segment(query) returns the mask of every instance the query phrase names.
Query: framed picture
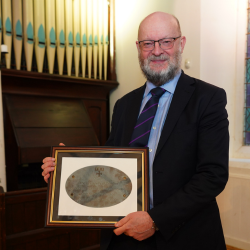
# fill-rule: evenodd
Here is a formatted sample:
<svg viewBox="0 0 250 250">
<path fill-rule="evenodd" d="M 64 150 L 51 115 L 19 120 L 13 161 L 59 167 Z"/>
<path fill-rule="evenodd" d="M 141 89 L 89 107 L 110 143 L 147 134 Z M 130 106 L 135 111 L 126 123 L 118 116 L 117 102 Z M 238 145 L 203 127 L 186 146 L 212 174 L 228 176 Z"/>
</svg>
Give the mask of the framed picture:
<svg viewBox="0 0 250 250">
<path fill-rule="evenodd" d="M 148 185 L 148 148 L 126 148 L 104 147 L 57 147 L 52 147 L 52 155 L 56 160 L 55 170 L 51 174 L 49 182 L 47 198 L 47 206 L 45 227 L 73 227 L 96 228 L 114 228 L 114 224 L 122 218 L 132 212 L 141 211 L 148 211 L 149 204 Z"/>
</svg>

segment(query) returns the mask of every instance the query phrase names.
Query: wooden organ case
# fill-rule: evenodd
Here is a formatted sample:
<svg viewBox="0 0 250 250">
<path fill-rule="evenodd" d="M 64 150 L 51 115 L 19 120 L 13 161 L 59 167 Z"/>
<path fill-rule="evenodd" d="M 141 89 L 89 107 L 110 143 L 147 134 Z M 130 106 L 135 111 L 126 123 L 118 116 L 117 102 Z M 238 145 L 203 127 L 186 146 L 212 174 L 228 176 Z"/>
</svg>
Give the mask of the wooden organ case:
<svg viewBox="0 0 250 250">
<path fill-rule="evenodd" d="M 41 174 L 41 164 L 43 158 L 49 156 L 51 147 L 61 142 L 74 146 L 93 146 L 104 145 L 109 135 L 109 97 L 110 91 L 118 86 L 115 69 L 114 18 L 114 1 L 110 0 L 107 9 L 108 26 L 103 28 L 104 35 L 108 33 L 105 39 L 97 39 L 95 35 L 95 21 L 90 28 L 87 24 L 86 33 L 81 33 L 82 39 L 78 41 L 79 35 L 73 33 L 74 39 L 70 42 L 70 34 L 63 40 L 60 31 L 60 37 L 53 41 L 50 31 L 50 39 L 35 38 L 22 36 L 24 44 L 28 38 L 29 44 L 23 45 L 22 54 L 18 53 L 14 35 L 18 33 L 13 33 L 13 45 L 9 40 L 4 38 L 4 28 L 3 31 L 3 42 L 7 43 L 12 49 L 11 58 L 7 57 L 3 60 L 6 67 L 1 69 L 4 119 L 4 129 L 6 162 L 7 192 L 0 191 L 0 250 L 11 249 L 81 249 L 89 250 L 99 249 L 100 230 L 44 229 L 46 194 L 46 185 Z M 74 3 L 83 4 L 93 4 L 93 10 L 95 1 L 83 0 L 65 1 L 65 8 L 71 6 L 73 11 L 78 10 Z M 55 7 L 61 0 L 44 0 L 45 4 L 45 18 L 48 5 L 55 1 Z M 32 15 L 23 12 L 23 24 L 28 23 L 28 28 L 32 27 L 27 21 Z M 74 19 L 77 15 L 72 16 L 68 13 L 66 18 L 73 18 L 73 25 L 65 28 L 64 32 L 69 32 L 75 24 Z M 51 68 L 51 53 L 55 53 L 54 69 Z M 34 51 L 32 59 L 25 49 L 30 47 Z M 27 6 L 28 0 L 23 0 L 23 11 Z M 17 67 L 17 58 L 21 58 L 21 64 Z M 41 52 L 45 46 L 51 49 Z M 54 45 L 58 43 L 58 48 L 53 51 Z M 44 52 L 44 61 L 39 60 Z M 8 1 L 3 0 L 7 9 Z M 67 60 L 72 57 L 69 65 Z M 98 0 L 102 4 L 106 1 Z M 41 26 L 38 26 L 41 35 Z M 43 68 L 41 73 L 41 63 Z"/>
</svg>

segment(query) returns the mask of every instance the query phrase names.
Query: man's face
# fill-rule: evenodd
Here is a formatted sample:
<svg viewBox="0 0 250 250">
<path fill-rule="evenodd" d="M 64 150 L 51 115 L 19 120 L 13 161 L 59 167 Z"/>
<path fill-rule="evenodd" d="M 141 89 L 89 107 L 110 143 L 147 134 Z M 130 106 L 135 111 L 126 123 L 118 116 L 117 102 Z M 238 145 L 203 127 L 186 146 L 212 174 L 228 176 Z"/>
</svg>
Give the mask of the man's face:
<svg viewBox="0 0 250 250">
<path fill-rule="evenodd" d="M 174 45 L 171 49 L 163 50 L 160 46 L 158 42 L 155 43 L 155 48 L 151 51 L 145 51 L 141 49 L 138 42 L 137 43 L 138 55 L 140 66 L 146 78 L 151 82 L 157 86 L 159 86 L 173 79 L 178 71 L 180 70 L 181 64 L 181 55 L 183 51 L 185 43 L 185 37 L 181 37 L 175 40 Z M 165 38 L 176 37 L 180 36 L 180 32 L 172 22 L 168 25 L 162 25 L 162 23 L 157 24 L 151 23 L 148 26 L 147 23 L 141 25 L 139 32 L 138 39 L 139 41 L 146 40 L 157 40 Z"/>
</svg>

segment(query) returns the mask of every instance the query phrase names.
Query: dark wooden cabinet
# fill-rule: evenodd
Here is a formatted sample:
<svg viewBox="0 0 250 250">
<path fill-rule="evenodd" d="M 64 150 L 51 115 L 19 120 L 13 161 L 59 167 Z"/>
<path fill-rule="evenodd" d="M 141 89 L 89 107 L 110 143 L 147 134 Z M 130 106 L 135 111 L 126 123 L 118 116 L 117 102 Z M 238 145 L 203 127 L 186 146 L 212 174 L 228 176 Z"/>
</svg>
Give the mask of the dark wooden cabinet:
<svg viewBox="0 0 250 250">
<path fill-rule="evenodd" d="M 0 250 L 45 250 L 43 249 L 60 250 L 64 249 L 67 250 L 96 250 L 100 248 L 99 242 L 100 240 L 100 230 L 88 229 L 52 229 L 44 228 L 45 212 L 45 208 L 47 188 L 41 188 L 39 189 L 34 189 L 4 193 L 0 193 Z"/>
<path fill-rule="evenodd" d="M 31 72 L 2 69 L 2 89 L 4 106 L 4 125 L 7 181 L 7 191 L 13 191 L 22 189 L 28 186 L 21 183 L 20 177 L 22 172 L 27 174 L 30 167 L 39 165 L 44 157 L 49 156 L 51 147 L 57 145 L 62 142 L 69 146 L 93 146 L 104 145 L 107 139 L 109 132 L 109 92 L 119 84 L 115 81 L 105 81 L 62 76 Z"/>
<path fill-rule="evenodd" d="M 62 76 L 22 71 L 2 69 L 2 84 L 6 164 L 7 186 L 8 192 L 0 194 L 0 250 L 59 249 L 94 250 L 99 249 L 100 230 L 68 229 L 44 229 L 46 194 L 47 188 L 32 188 L 46 185 L 41 174 L 41 166 L 43 158 L 50 155 L 51 146 L 57 145 L 62 142 L 69 146 L 90 146 L 105 145 L 109 132 L 109 92 L 119 85 L 116 81 L 105 81 Z"/>
</svg>

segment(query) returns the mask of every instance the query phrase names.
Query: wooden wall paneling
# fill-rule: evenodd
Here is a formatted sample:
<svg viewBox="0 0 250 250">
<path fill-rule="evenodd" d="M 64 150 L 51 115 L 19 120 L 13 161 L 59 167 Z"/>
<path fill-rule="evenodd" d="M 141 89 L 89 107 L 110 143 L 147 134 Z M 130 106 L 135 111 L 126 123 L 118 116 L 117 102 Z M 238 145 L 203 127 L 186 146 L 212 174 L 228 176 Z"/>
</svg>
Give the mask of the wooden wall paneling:
<svg viewBox="0 0 250 250">
<path fill-rule="evenodd" d="M 113 80 L 106 81 L 93 79 L 85 79 L 78 77 L 68 77 L 57 75 L 43 74 L 39 74 L 35 72 L 29 72 L 13 70 L 2 69 L 2 92 L 12 94 L 20 94 L 43 96 L 53 96 L 79 98 L 92 99 L 103 100 L 108 101 L 109 97 L 109 92 L 118 86 L 117 82 Z"/>
<path fill-rule="evenodd" d="M 48 239 L 48 244 L 47 249 L 50 250 L 60 250 L 59 246 L 59 242 L 58 237 L 51 237 L 49 238 Z"/>
<path fill-rule="evenodd" d="M 25 204 L 24 215 L 25 221 L 24 219 L 25 227 L 25 231 L 29 231 L 32 230 L 37 229 L 37 224 L 36 220 L 37 216 L 36 211 L 37 207 L 36 203 L 37 203 L 36 201 L 32 201 L 30 202 L 26 202 Z M 40 215 L 39 216 L 40 218 Z"/>
<path fill-rule="evenodd" d="M 41 221 L 41 214 L 45 214 L 45 210 L 46 188 L 38 189 L 34 191 L 30 192 L 24 191 L 19 192 L 17 196 L 15 192 L 11 192 L 12 195 L 5 197 L 6 203 L 6 219 L 8 222 L 6 226 L 6 234 L 9 235 L 37 229 L 44 226 L 44 218 L 42 217 L 42 223 L 36 223 L 38 217 Z M 36 205 L 36 201 L 43 201 L 37 207 Z M 38 210 L 40 212 L 39 215 L 35 212 Z"/>
<path fill-rule="evenodd" d="M 25 249 L 28 250 L 32 250 L 36 249 L 36 242 L 34 241 L 32 242 L 26 243 L 25 245 Z M 50 246 L 49 245 L 47 249 L 49 249 Z"/>
<path fill-rule="evenodd" d="M 66 250 L 66 249 L 70 249 L 70 243 L 69 234 L 67 233 L 68 234 L 59 235 L 58 238 L 58 243 L 59 249 Z"/>
<path fill-rule="evenodd" d="M 54 250 L 58 249 L 59 250 L 66 249 L 73 250 L 88 249 L 89 246 L 92 249 L 98 249 L 100 240 L 100 230 L 72 229 L 52 229 L 44 228 L 44 223 L 42 225 L 38 225 L 36 219 L 34 219 L 34 214 L 37 218 L 41 218 L 44 222 L 45 215 L 45 208 L 47 188 L 40 188 L 31 190 L 17 191 L 4 193 L 0 193 L 0 232 L 2 237 L 0 247 L 1 250 L 25 249 L 26 250 L 32 249 L 40 250 L 49 249 Z M 4 243 L 6 239 L 6 248 Z M 7 212 L 5 217 L 4 211 Z M 21 223 L 25 224 L 22 227 Z M 35 224 L 33 220 L 36 220 Z"/>
<path fill-rule="evenodd" d="M 44 238 L 46 239 L 37 240 L 36 245 L 36 250 L 42 250 L 47 249 L 48 246 L 50 242 L 49 243 L 49 238 Z"/>
<path fill-rule="evenodd" d="M 72 250 L 76 250 L 80 249 L 80 235 L 79 235 L 80 233 L 76 230 L 70 233 L 70 249 Z"/>
<path fill-rule="evenodd" d="M 5 229 L 6 225 L 5 208 L 5 196 L 4 198 L 5 194 L 4 194 L 1 189 L 0 196 L 0 250 L 4 250 L 5 249 L 6 239 L 6 233 Z"/>
<path fill-rule="evenodd" d="M 17 204 L 13 204 L 6 210 L 7 214 L 9 210 L 10 211 L 12 218 L 12 229 L 11 234 L 15 234 L 26 231 L 25 228 L 25 207 L 24 209 L 25 204 L 23 203 L 15 203 Z"/>
<path fill-rule="evenodd" d="M 25 246 L 23 245 L 18 245 L 14 246 L 15 247 L 8 249 L 7 247 L 7 250 L 26 250 Z"/>
<path fill-rule="evenodd" d="M 84 145 L 98 145 L 95 141 L 94 130 L 101 145 L 104 145 L 108 137 L 109 129 L 109 113 L 108 104 L 110 90 L 116 87 L 118 83 L 114 81 L 91 80 L 73 77 L 66 77 L 13 70 L 5 70 L 2 70 L 2 87 L 4 98 L 4 110 L 6 114 L 5 124 L 7 180 L 7 186 L 9 191 L 14 190 L 18 190 L 17 166 L 22 163 L 28 163 L 39 162 L 45 157 L 50 155 L 50 146 L 63 142 L 67 145 Z M 87 128 L 84 124 L 83 116 L 78 114 L 78 110 L 83 109 L 82 104 L 83 102 L 85 105 L 94 128 Z M 62 106 L 57 106 L 60 100 Z M 62 116 L 69 118 L 61 120 Z M 50 137 L 50 142 L 46 139 Z M 11 117 L 7 116 L 11 113 Z M 94 136 L 90 137 L 91 133 Z M 13 125 L 15 130 L 13 132 Z M 38 108 L 39 114 L 37 112 Z"/>
<path fill-rule="evenodd" d="M 90 230 L 82 230 L 80 233 L 80 238 L 84 239 L 84 240 L 80 242 L 80 248 L 88 247 L 94 245 L 99 244 L 100 242 L 100 230 L 92 229 L 88 229 Z"/>
<path fill-rule="evenodd" d="M 44 200 L 37 200 L 36 203 L 36 226 L 37 230 L 39 228 L 43 228 L 44 226 L 44 220 L 43 216 L 40 216 L 44 214 L 45 215 L 46 208 Z"/>
<path fill-rule="evenodd" d="M 108 110 L 107 112 L 108 106 L 107 108 L 107 103 L 103 101 L 93 100 L 89 100 L 83 99 L 84 103 L 87 109 L 94 128 L 100 142 L 100 145 L 104 145 L 106 141 L 108 136 L 109 120 L 108 118 L 107 120 Z"/>
<path fill-rule="evenodd" d="M 13 190 L 17 190 L 18 188 L 18 168 L 17 170 L 19 153 L 18 150 L 17 141 L 16 141 L 13 128 L 11 124 L 11 122 L 9 114 L 6 109 L 5 100 L 5 95 L 3 95 L 3 100 L 4 120 L 4 132 L 5 146 L 6 166 L 7 186 L 7 190 L 11 191 Z M 8 176 L 12 177 L 8 179 Z"/>
</svg>

